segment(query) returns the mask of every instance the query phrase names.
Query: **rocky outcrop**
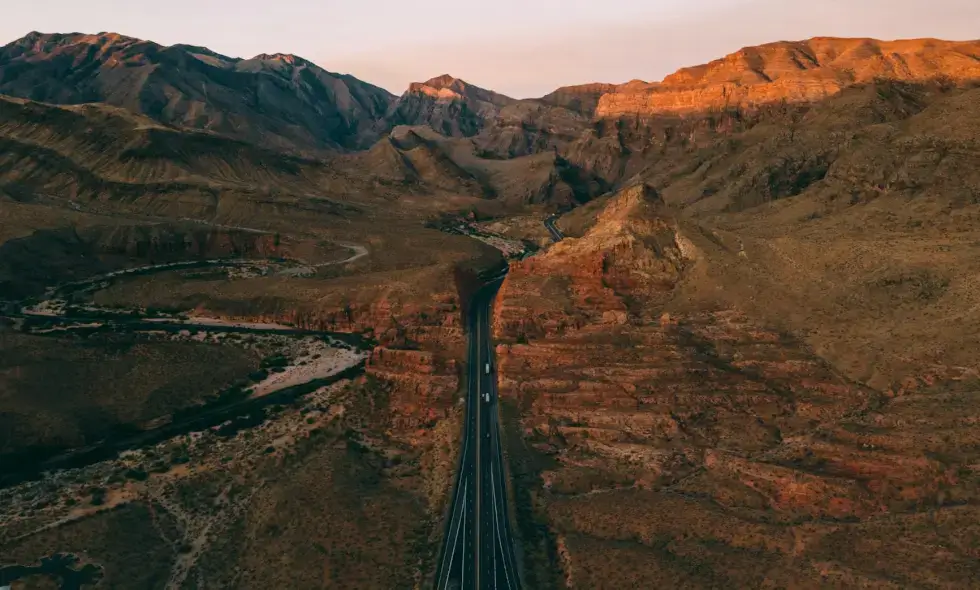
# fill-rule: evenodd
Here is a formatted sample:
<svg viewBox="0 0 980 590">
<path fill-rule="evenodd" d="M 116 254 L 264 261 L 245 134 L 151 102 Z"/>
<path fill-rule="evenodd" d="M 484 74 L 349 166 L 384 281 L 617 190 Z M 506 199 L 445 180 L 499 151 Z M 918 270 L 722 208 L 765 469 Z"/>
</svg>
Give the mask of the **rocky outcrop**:
<svg viewBox="0 0 980 590">
<path fill-rule="evenodd" d="M 553 106 L 562 107 L 569 110 L 589 116 L 593 115 L 601 97 L 605 94 L 616 91 L 619 85 L 604 83 L 594 83 L 573 86 L 561 87 L 539 99 L 540 102 Z"/>
<path fill-rule="evenodd" d="M 377 380 L 379 388 L 385 395 L 384 405 L 373 409 L 387 421 L 394 435 L 407 435 L 418 429 L 428 428 L 446 416 L 456 402 L 456 393 L 459 389 L 459 372 L 456 359 L 461 357 L 465 341 L 461 322 L 460 303 L 451 278 L 447 272 L 445 290 L 434 292 L 426 301 L 398 288 L 352 290 L 339 298 L 330 297 L 297 304 L 278 301 L 254 301 L 239 310 L 230 302 L 202 305 L 194 313 L 233 320 L 284 323 L 307 329 L 359 334 L 371 339 L 374 344 L 366 366 L 366 374 Z"/>
<path fill-rule="evenodd" d="M 391 388 L 388 401 L 392 428 L 401 432 L 433 426 L 438 420 L 443 419 L 454 404 L 459 388 L 459 369 L 455 360 L 431 351 L 398 349 L 386 347 L 378 347 L 373 350 L 366 367 L 367 374 L 389 384 Z"/>
<path fill-rule="evenodd" d="M 672 299 L 707 263 L 651 189 L 637 186 L 612 197 L 581 238 L 568 238 L 537 257 L 514 264 L 499 294 L 494 316 L 501 403 L 511 432 L 520 433 L 509 445 L 518 491 L 518 507 L 530 522 L 521 531 L 528 543 L 541 538 L 540 525 L 560 542 L 561 570 L 531 569 L 541 586 L 573 573 L 575 587 L 759 587 L 779 579 L 789 586 L 816 579 L 837 580 L 845 586 L 877 578 L 883 570 L 871 547 L 888 547 L 889 571 L 903 586 L 933 576 L 948 588 L 963 584 L 976 569 L 966 554 L 925 557 L 913 531 L 930 510 L 940 511 L 937 532 L 922 540 L 936 552 L 947 537 L 969 543 L 976 511 L 961 504 L 978 496 L 972 466 L 978 458 L 973 450 L 972 411 L 959 418 L 979 380 L 961 371 L 936 369 L 936 375 L 909 383 L 904 402 L 883 404 L 881 394 L 846 379 L 794 337 L 765 325 L 740 310 L 685 306 Z M 922 409 L 939 398 L 951 404 L 925 418 Z M 609 564 L 636 563 L 627 573 Z"/>
<path fill-rule="evenodd" d="M 980 42 L 951 42 L 932 40 L 910 40 L 886 42 L 869 39 L 816 38 L 800 42 L 782 42 L 747 48 L 705 65 L 682 69 L 664 79 L 661 84 L 642 88 L 618 88 L 601 96 L 595 110 L 596 117 L 678 115 L 735 109 L 750 110 L 772 103 L 815 102 L 836 94 L 846 87 L 873 82 L 878 79 L 919 82 L 941 79 L 956 83 L 980 79 L 980 64 L 975 56 L 980 52 Z"/>
<path fill-rule="evenodd" d="M 625 92 L 638 92 L 656 85 L 639 80 L 634 80 L 624 84 L 594 83 L 563 87 L 539 99 L 540 102 L 554 106 L 559 106 L 591 117 L 596 114 L 596 110 L 602 97 L 607 94 Z"/>
<path fill-rule="evenodd" d="M 387 119 L 391 125 L 426 125 L 445 135 L 453 137 L 467 137 L 475 135 L 482 129 L 486 121 L 496 116 L 500 108 L 518 102 L 513 99 L 472 85 L 446 74 L 421 83 L 412 83 L 409 88 L 391 107 L 387 115 Z"/>
<path fill-rule="evenodd" d="M 645 317 L 650 311 L 649 305 L 671 291 L 693 252 L 689 251 L 684 238 L 678 235 L 659 195 L 650 186 L 640 185 L 626 189 L 610 200 L 591 230 L 581 239 L 567 239 L 555 245 L 545 253 L 513 264 L 498 299 L 495 322 L 502 335 L 514 338 L 546 337 L 591 325 L 614 326 L 626 324 L 630 313 Z M 507 296 L 511 289 L 520 289 L 521 297 L 512 299 Z"/>
</svg>

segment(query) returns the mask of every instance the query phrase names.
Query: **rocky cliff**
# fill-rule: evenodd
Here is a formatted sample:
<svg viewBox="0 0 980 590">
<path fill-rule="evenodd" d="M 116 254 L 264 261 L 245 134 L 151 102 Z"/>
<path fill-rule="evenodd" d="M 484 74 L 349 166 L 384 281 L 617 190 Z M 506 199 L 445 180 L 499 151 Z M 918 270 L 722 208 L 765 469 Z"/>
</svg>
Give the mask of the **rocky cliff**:
<svg viewBox="0 0 980 590">
<path fill-rule="evenodd" d="M 256 299 L 240 304 L 221 301 L 202 303 L 195 312 L 234 320 L 285 323 L 306 329 L 361 334 L 375 342 L 367 366 L 367 373 L 383 383 L 387 393 L 392 427 L 404 434 L 444 418 L 456 402 L 455 395 L 459 387 L 457 362 L 466 346 L 461 321 L 460 300 L 450 269 L 428 269 L 426 277 L 414 277 L 417 281 L 441 279 L 443 287 L 419 296 L 408 284 L 401 284 L 393 277 L 391 284 L 349 283 L 347 289 L 313 290 L 299 296 L 300 301 L 287 301 L 273 297 Z"/>
<path fill-rule="evenodd" d="M 388 121 L 394 125 L 427 125 L 445 135 L 455 137 L 476 135 L 483 127 L 487 120 L 495 117 L 500 108 L 518 102 L 513 99 L 475 86 L 447 74 L 419 83 L 413 83 L 403 95 L 394 102 L 387 115 Z"/>
<path fill-rule="evenodd" d="M 612 93 L 625 92 L 633 92 L 646 89 L 655 85 L 639 80 L 634 80 L 625 84 L 593 83 L 562 87 L 539 99 L 540 102 L 553 106 L 557 106 L 589 116 L 594 115 L 602 96 Z"/>
<path fill-rule="evenodd" d="M 744 49 L 704 65 L 682 69 L 664 79 L 661 84 L 637 88 L 617 88 L 602 95 L 595 109 L 596 117 L 675 115 L 734 109 L 749 110 L 771 103 L 815 102 L 838 93 L 846 87 L 869 83 L 879 79 L 919 82 L 941 79 L 956 84 L 980 79 L 980 42 L 951 42 L 928 39 L 887 42 L 868 39 L 815 38 L 806 41 L 773 43 Z"/>
<path fill-rule="evenodd" d="M 610 198 L 581 238 L 568 238 L 540 256 L 514 264 L 499 294 L 494 319 L 503 412 L 510 433 L 511 468 L 516 477 L 523 539 L 535 565 L 528 580 L 543 587 L 561 580 L 570 587 L 758 587 L 824 583 L 848 586 L 871 583 L 885 572 L 900 585 L 921 583 L 931 575 L 948 587 L 965 584 L 978 571 L 966 553 L 942 553 L 946 538 L 959 547 L 976 533 L 974 453 L 952 442 L 974 439 L 956 413 L 969 404 L 976 378 L 947 368 L 924 380 L 938 387 L 902 399 L 851 381 L 794 336 L 767 325 L 739 308 L 689 304 L 702 276 L 715 272 L 714 264 L 652 190 L 635 186 Z M 938 394 L 951 403 L 908 428 L 899 425 Z M 918 524 L 938 517 L 936 528 L 920 534 Z M 551 554 L 557 554 L 557 571 L 549 568 Z"/>
</svg>

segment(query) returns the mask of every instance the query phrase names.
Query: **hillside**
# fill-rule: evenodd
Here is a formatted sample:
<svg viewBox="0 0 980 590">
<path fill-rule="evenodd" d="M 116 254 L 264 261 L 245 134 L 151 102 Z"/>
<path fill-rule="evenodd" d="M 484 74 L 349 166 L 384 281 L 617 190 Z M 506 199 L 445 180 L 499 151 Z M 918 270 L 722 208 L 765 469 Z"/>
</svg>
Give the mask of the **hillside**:
<svg viewBox="0 0 980 590">
<path fill-rule="evenodd" d="M 849 141 L 851 130 L 904 120 L 929 106 L 980 85 L 980 42 L 949 42 L 933 40 L 879 41 L 867 39 L 818 38 L 799 42 L 781 42 L 742 50 L 708 64 L 682 69 L 657 83 L 634 81 L 624 84 L 591 84 L 561 88 L 543 98 L 506 107 L 474 139 L 486 154 L 504 158 L 554 150 L 574 165 L 612 185 L 643 178 L 655 178 L 658 188 L 676 181 L 686 167 L 711 161 L 699 174 L 724 170 L 725 158 L 742 156 L 732 170 L 739 183 L 752 178 L 773 176 L 775 193 L 794 192 L 794 182 L 814 182 Z M 758 142 L 771 142 L 784 138 L 769 160 L 754 161 Z M 729 189 L 720 182 L 700 189 L 711 195 Z M 685 186 L 685 200 L 700 198 L 696 188 Z M 748 191 L 765 193 L 771 190 L 755 184 Z M 649 175 L 670 169 L 670 179 Z M 884 150 L 891 150 L 886 140 L 874 139 Z M 750 146 L 749 154 L 738 154 L 744 146 Z M 783 152 L 794 154 L 792 158 L 781 158 Z M 799 138 L 808 145 L 795 146 Z M 757 203 L 755 195 L 747 201 Z"/>
<path fill-rule="evenodd" d="M 59 104 L 104 103 L 138 113 L 167 125 L 210 131 L 280 149 L 307 150 L 367 147 L 379 137 L 375 129 L 393 99 L 386 91 L 348 76 L 330 73 L 305 60 L 292 55 L 262 54 L 250 59 L 229 58 L 206 49 L 182 45 L 168 47 L 111 33 L 93 35 L 32 33 L 0 49 L 0 94 Z"/>
<path fill-rule="evenodd" d="M 618 88 L 601 96 L 595 112 L 598 117 L 613 117 L 627 114 L 648 116 L 653 115 L 681 114 L 730 109 L 751 109 L 774 103 L 812 102 L 837 94 L 849 86 L 870 83 L 881 79 L 921 84 L 939 79 L 955 84 L 980 79 L 980 42 L 948 42 L 929 39 L 886 42 L 870 39 L 815 38 L 800 42 L 782 42 L 744 49 L 707 64 L 682 69 L 664 79 L 662 83 L 638 88 Z"/>
<path fill-rule="evenodd" d="M 515 100 L 448 75 L 413 84 L 400 97 L 286 54 L 231 59 L 198 46 L 163 46 L 122 35 L 32 34 L 0 49 L 0 450 L 0 536 L 0 567 L 69 551 L 102 573 L 104 586 L 237 587 L 419 587 L 435 568 L 463 418 L 467 304 L 482 275 L 500 273 L 506 260 L 492 243 L 516 253 L 493 307 L 501 413 L 526 585 L 534 588 L 967 587 L 980 576 L 975 559 L 980 483 L 977 437 L 980 333 L 980 42 L 820 38 L 752 47 L 654 82 L 568 86 L 535 100 Z M 541 220 L 553 213 L 567 239 L 552 245 Z M 522 238 L 541 248 L 522 260 Z"/>
<path fill-rule="evenodd" d="M 545 136 L 551 147 L 583 169 L 624 188 L 561 216 L 557 223 L 570 237 L 537 257 L 513 265 L 497 300 L 496 323 L 502 403 L 510 445 L 523 547 L 530 553 L 528 576 L 536 587 L 964 587 L 977 572 L 966 553 L 938 557 L 943 547 L 969 544 L 976 534 L 976 498 L 980 492 L 970 419 L 976 413 L 977 367 L 976 225 L 980 218 L 980 134 L 974 44 L 916 41 L 891 43 L 821 39 L 747 49 L 710 65 L 686 69 L 658 84 L 563 90 L 545 99 L 587 111 L 586 99 L 599 95 L 592 125 L 578 137 Z M 799 51 L 817 53 L 819 65 L 794 66 Z M 638 107 L 612 113 L 602 107 L 638 97 Z M 741 89 L 733 102 L 716 101 L 728 85 Z"/>
<path fill-rule="evenodd" d="M 978 410 L 977 315 L 975 224 L 879 226 L 867 216 L 902 207 L 900 198 L 855 207 L 845 214 L 791 221 L 785 208 L 744 213 L 722 227 L 677 217 L 652 187 L 640 185 L 621 190 L 575 220 L 576 211 L 557 223 L 577 232 L 539 256 L 512 265 L 494 309 L 501 396 L 509 442 L 523 546 L 529 553 L 528 581 L 536 587 L 823 587 L 965 587 L 978 572 L 968 553 L 943 553 L 943 546 L 967 547 L 977 535 L 978 457 L 971 423 Z"/>
<path fill-rule="evenodd" d="M 303 504 L 332 523 L 330 535 L 316 542 L 339 557 L 339 584 L 361 587 L 400 585 L 433 550 L 427 542 L 449 480 L 451 442 L 443 442 L 456 422 L 457 358 L 461 355 L 460 292 L 467 273 L 501 264 L 500 254 L 474 240 L 425 228 L 429 217 L 466 208 L 483 197 L 441 193 L 437 186 L 388 186 L 341 156 L 313 160 L 212 132 L 165 125 L 144 114 L 102 103 L 62 106 L 0 96 L 0 391 L 0 460 L 5 466 L 0 498 L 2 564 L 32 564 L 54 552 L 79 552 L 105 572 L 105 584 L 127 586 L 144 576 L 178 586 L 194 567 L 223 587 L 243 569 L 265 561 L 273 526 L 289 527 L 298 513 L 289 505 L 297 490 L 314 490 L 303 474 L 345 472 L 329 482 L 321 504 Z M 352 352 L 311 337 L 268 335 L 267 325 L 367 338 L 358 354 L 372 357 L 370 368 L 354 365 L 328 392 L 279 403 L 280 410 L 250 410 L 254 424 L 207 433 L 201 446 L 167 428 L 240 402 L 246 385 L 280 376 L 268 362 L 293 363 L 293 384 L 305 385 Z M 183 549 L 208 530 L 233 531 L 253 527 L 254 545 L 229 547 L 204 540 L 192 556 Z M 34 473 L 41 464 L 93 447 L 94 459 L 46 475 Z M 138 573 L 128 566 L 128 542 L 106 541 L 105 530 L 140 547 L 148 559 Z M 370 532 L 373 526 L 417 540 L 397 549 Z M 289 585 L 306 586 L 305 576 L 317 577 L 318 562 L 289 571 Z M 141 435 L 152 439 L 119 458 L 110 446 Z M 159 318 L 173 322 L 193 317 L 189 328 L 170 331 L 139 321 Z M 377 501 L 377 513 L 335 499 L 372 497 Z M 258 567 L 255 586 L 275 585 L 276 571 Z M 347 452 L 345 442 L 364 435 L 371 446 Z M 23 309 L 53 298 L 57 301 L 30 316 Z M 400 457 L 398 471 L 386 468 L 390 452 Z M 301 469 L 282 463 L 300 455 L 307 466 Z M 382 566 L 358 569 L 353 562 L 377 560 Z M 325 403 L 340 413 L 329 416 L 316 409 Z M 66 518 L 64 526 L 46 527 L 50 518 Z M 45 503 L 23 498 L 49 493 Z M 268 454 L 273 445 L 284 445 L 280 454 Z M 421 464 L 429 475 L 412 476 Z M 310 531 L 298 533 L 309 547 Z M 233 329 L 238 322 L 260 328 Z"/>
<path fill-rule="evenodd" d="M 475 135 L 481 130 L 488 119 L 493 119 L 501 108 L 517 102 L 513 99 L 475 86 L 446 74 L 424 82 L 411 84 L 404 94 L 395 101 L 387 115 L 388 121 L 394 125 L 426 125 L 445 135 L 453 137 L 467 137 Z"/>
</svg>

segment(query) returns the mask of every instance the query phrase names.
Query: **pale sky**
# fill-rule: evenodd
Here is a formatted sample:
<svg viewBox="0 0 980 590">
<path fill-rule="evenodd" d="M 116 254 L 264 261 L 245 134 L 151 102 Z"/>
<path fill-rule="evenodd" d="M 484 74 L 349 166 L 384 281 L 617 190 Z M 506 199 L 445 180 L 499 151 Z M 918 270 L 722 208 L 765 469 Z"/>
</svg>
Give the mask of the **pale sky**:
<svg viewBox="0 0 980 590">
<path fill-rule="evenodd" d="M 399 94 L 411 83 L 446 73 L 517 98 L 536 97 L 564 85 L 592 82 L 624 82 L 631 79 L 658 80 L 680 67 L 702 63 L 749 45 L 819 36 L 866 36 L 886 39 L 928 37 L 962 40 L 980 38 L 980 0 L 817 0 L 805 3 L 788 0 L 497 0 L 490 2 L 447 0 L 408 1 L 402 0 L 178 0 L 150 3 L 127 0 L 46 0 L 41 8 L 36 2 L 7 0 L 0 23 L 0 43 L 11 41 L 33 30 L 44 32 L 116 32 L 168 45 L 178 43 L 201 45 L 230 56 L 249 57 L 261 53 L 295 53 L 331 71 L 351 74 Z"/>
</svg>

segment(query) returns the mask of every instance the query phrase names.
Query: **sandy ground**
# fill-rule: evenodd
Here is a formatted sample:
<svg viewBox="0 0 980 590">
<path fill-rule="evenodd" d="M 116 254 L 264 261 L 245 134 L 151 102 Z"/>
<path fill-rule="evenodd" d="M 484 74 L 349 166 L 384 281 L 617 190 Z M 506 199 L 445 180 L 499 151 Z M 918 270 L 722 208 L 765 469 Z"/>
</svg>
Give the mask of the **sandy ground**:
<svg viewBox="0 0 980 590">
<path fill-rule="evenodd" d="M 267 378 L 253 387 L 253 397 L 263 396 L 285 388 L 303 384 L 318 379 L 329 377 L 339 372 L 356 365 L 367 358 L 368 353 L 335 347 L 323 341 L 316 341 L 308 344 L 304 355 L 294 358 L 289 366 L 281 373 L 273 373 Z"/>
</svg>

